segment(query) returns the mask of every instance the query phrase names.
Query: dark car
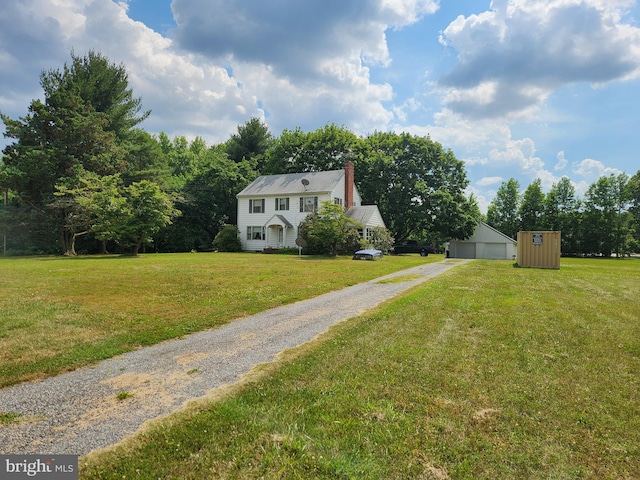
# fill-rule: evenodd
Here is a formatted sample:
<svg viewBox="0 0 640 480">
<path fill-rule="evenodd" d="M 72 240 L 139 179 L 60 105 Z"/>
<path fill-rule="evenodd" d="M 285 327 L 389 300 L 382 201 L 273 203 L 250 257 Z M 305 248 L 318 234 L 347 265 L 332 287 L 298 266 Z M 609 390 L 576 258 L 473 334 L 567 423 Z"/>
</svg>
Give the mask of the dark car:
<svg viewBox="0 0 640 480">
<path fill-rule="evenodd" d="M 411 253 L 418 253 L 422 256 L 427 256 L 431 253 L 435 253 L 435 247 L 430 244 L 419 244 L 417 240 L 408 240 L 400 244 L 394 245 L 393 250 L 394 254 Z"/>
</svg>

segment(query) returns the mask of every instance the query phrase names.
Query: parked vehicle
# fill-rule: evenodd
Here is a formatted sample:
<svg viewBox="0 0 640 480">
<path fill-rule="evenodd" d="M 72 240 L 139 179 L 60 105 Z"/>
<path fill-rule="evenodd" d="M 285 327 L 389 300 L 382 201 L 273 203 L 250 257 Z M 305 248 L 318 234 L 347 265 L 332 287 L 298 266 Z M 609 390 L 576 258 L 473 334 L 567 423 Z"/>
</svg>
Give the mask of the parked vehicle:
<svg viewBox="0 0 640 480">
<path fill-rule="evenodd" d="M 394 254 L 413 253 L 418 253 L 422 256 L 427 256 L 431 253 L 435 253 L 435 248 L 433 245 L 419 244 L 417 240 L 408 240 L 400 244 L 394 245 L 393 250 Z"/>
<path fill-rule="evenodd" d="M 354 253 L 353 260 L 374 260 L 383 258 L 383 252 L 379 250 L 373 249 L 369 249 L 367 250 L 360 250 Z"/>
</svg>

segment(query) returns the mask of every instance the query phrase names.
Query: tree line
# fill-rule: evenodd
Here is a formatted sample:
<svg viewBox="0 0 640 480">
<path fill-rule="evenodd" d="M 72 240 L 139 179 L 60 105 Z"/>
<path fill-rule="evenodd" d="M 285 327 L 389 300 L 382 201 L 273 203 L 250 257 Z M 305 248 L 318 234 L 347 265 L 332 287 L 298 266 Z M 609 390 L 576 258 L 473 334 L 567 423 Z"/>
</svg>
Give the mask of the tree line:
<svg viewBox="0 0 640 480">
<path fill-rule="evenodd" d="M 480 216 L 475 198 L 464 195 L 469 182 L 463 165 L 452 153 L 427 137 L 377 132 L 361 138 L 346 128 L 330 124 L 315 131 L 285 130 L 276 138 L 258 118 L 251 118 L 223 143 L 208 146 L 201 137 L 189 141 L 183 136 L 151 135 L 139 126 L 151 113 L 131 91 L 125 66 L 115 64 L 102 54 L 91 51 L 84 55 L 71 54 L 71 61 L 59 69 L 43 71 L 39 77 L 45 99 L 31 101 L 26 116 L 14 119 L 0 113 L 5 129 L 5 137 L 13 141 L 3 150 L 0 162 L 0 185 L 5 197 L 0 212 L 0 230 L 8 254 L 136 252 L 146 248 L 161 252 L 207 250 L 226 224 L 236 224 L 236 194 L 260 175 L 341 169 L 347 159 L 355 163 L 356 183 L 365 204 L 377 204 L 392 236 L 399 238 L 430 238 L 436 241 L 469 236 Z"/>
<path fill-rule="evenodd" d="M 573 183 L 565 176 L 551 187 L 548 193 L 543 193 L 540 179 L 536 179 L 521 194 L 519 182 L 512 178 L 502 183 L 487 210 L 487 223 L 515 239 L 518 231 L 552 230 L 561 232 L 561 250 L 563 255 L 586 255 L 621 256 L 640 251 L 640 169 L 633 177 L 623 173 L 616 175 L 603 176 L 589 186 L 583 198 L 577 197 Z"/>
<path fill-rule="evenodd" d="M 261 120 L 252 117 L 223 143 L 209 145 L 200 137 L 190 140 L 183 136 L 151 135 L 139 126 L 152 112 L 142 108 L 142 99 L 133 94 L 124 65 L 115 64 L 102 54 L 91 51 L 84 55 L 71 54 L 71 61 L 59 69 L 45 70 L 39 75 L 44 99 L 31 101 L 27 115 L 14 120 L 0 112 L 9 143 L 0 157 L 0 187 L 5 197 L 0 209 L 0 230 L 5 254 L 61 254 L 152 251 L 175 252 L 210 249 L 216 236 L 228 225 L 236 225 L 237 203 L 235 195 L 260 175 L 343 169 L 346 159 L 354 162 L 356 184 L 364 204 L 377 204 L 388 228 L 388 236 L 401 240 L 412 238 L 439 245 L 448 240 L 469 238 L 481 216 L 475 197 L 464 194 L 469 182 L 463 162 L 433 139 L 404 133 L 376 132 L 359 137 L 347 128 L 331 124 L 311 132 L 288 128 L 275 137 Z M 577 254 L 637 251 L 639 202 L 638 173 L 633 177 L 605 177 L 592 186 L 583 200 L 577 198 L 569 179 L 563 179 L 545 196 L 537 180 L 520 196 L 516 180 L 503 183 L 488 211 L 487 222 L 513 237 L 519 229 L 562 229 L 563 252 Z"/>
</svg>

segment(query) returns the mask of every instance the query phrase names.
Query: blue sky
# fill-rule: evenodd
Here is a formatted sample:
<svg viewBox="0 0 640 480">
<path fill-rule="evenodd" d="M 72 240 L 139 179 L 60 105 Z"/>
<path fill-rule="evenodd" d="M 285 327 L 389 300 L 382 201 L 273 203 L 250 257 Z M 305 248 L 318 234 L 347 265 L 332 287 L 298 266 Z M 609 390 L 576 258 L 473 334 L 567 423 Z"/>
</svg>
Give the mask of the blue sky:
<svg viewBox="0 0 640 480">
<path fill-rule="evenodd" d="M 523 190 L 538 177 L 546 191 L 564 175 L 570 178 L 580 196 L 601 175 L 638 172 L 639 168 L 640 135 L 636 132 L 640 117 L 640 8 L 635 0 L 326 0 L 320 2 L 245 0 L 20 0 L 0 9 L 0 111 L 15 118 L 26 114 L 30 100 L 42 97 L 38 74 L 44 69 L 59 68 L 69 60 L 71 49 L 80 54 L 93 49 L 126 66 L 134 92 L 153 113 L 142 126 L 150 132 L 202 137 L 211 144 L 223 141 L 251 116 L 262 118 L 275 136 L 285 129 L 315 130 L 329 123 L 344 125 L 362 136 L 377 130 L 429 135 L 465 162 L 471 184 L 468 191 L 476 196 L 483 212 L 503 180 L 517 178 Z"/>
</svg>

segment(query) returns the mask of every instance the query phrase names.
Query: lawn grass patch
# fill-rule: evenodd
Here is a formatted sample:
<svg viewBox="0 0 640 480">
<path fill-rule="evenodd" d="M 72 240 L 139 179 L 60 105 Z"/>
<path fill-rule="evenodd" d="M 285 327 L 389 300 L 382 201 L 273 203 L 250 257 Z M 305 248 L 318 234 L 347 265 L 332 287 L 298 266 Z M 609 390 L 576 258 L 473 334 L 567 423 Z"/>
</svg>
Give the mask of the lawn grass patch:
<svg viewBox="0 0 640 480">
<path fill-rule="evenodd" d="M 123 401 L 130 398 L 134 396 L 134 394 L 130 392 L 126 391 L 121 391 L 116 395 L 116 399 L 119 401 Z"/>
<path fill-rule="evenodd" d="M 81 459 L 81 478 L 360 478 L 379 479 L 412 478 L 491 479 L 495 478 L 564 479 L 638 478 L 640 474 L 640 358 L 640 294 L 639 261 L 564 259 L 560 270 L 515 269 L 511 262 L 477 261 L 462 265 L 416 288 L 409 294 L 368 314 L 337 325 L 315 342 L 288 353 L 279 366 L 264 367 L 266 375 L 216 402 L 204 403 L 152 425 L 140 435 L 111 450 Z"/>
<path fill-rule="evenodd" d="M 55 374 L 99 361 L 130 350 L 217 326 L 244 316 L 366 281 L 406 268 L 438 260 L 443 256 L 425 259 L 416 255 L 402 258 L 389 257 L 380 262 L 354 262 L 349 258 L 299 257 L 242 253 L 189 253 L 127 256 L 0 258 L 4 286 L 0 290 L 0 387 Z"/>
<path fill-rule="evenodd" d="M 0 412 L 0 425 L 5 425 L 13 423 L 19 420 L 23 415 L 18 413 L 10 412 Z"/>
</svg>

